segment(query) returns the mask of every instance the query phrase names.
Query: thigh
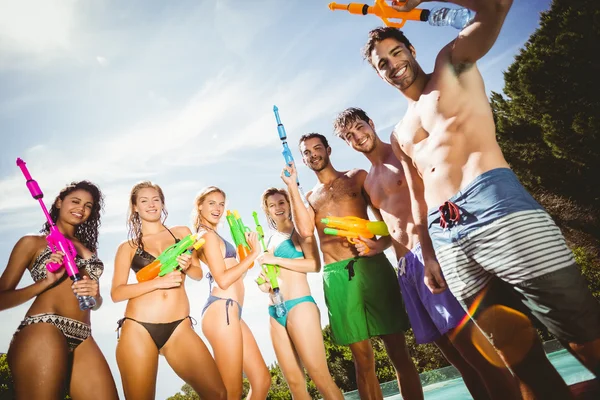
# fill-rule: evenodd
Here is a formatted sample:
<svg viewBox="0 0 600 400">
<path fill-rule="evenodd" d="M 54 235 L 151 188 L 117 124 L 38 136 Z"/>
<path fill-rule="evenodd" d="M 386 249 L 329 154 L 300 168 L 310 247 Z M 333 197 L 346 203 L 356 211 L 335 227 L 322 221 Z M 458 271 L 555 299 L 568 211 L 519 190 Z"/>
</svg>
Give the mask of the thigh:
<svg viewBox="0 0 600 400">
<path fill-rule="evenodd" d="M 13 378 L 16 399 L 52 399 L 63 398 L 67 389 L 66 384 L 68 376 L 69 360 L 69 351 L 65 337 L 59 329 L 48 323 L 37 323 L 25 327 L 18 332 L 8 350 L 7 359 Z"/>
<path fill-rule="evenodd" d="M 90 336 L 77 347 L 73 354 L 73 362 L 70 386 L 70 395 L 74 400 L 85 399 L 118 399 L 117 389 L 110 369 L 106 360 L 100 349 L 94 339 Z"/>
<path fill-rule="evenodd" d="M 287 382 L 291 389 L 300 382 L 301 383 L 305 383 L 305 378 L 303 369 L 299 358 L 287 330 L 273 318 L 270 318 L 270 331 L 273 345 L 278 363 Z M 291 311 L 288 315 L 288 326 L 289 328 Z"/>
<path fill-rule="evenodd" d="M 168 342 L 163 348 L 162 351 L 167 361 L 174 371 L 199 394 L 201 398 L 212 399 L 217 399 L 221 397 L 226 393 L 224 384 L 216 364 L 205 344 L 192 328 L 189 319 L 186 319 L 176 328 Z"/>
<path fill-rule="evenodd" d="M 320 325 L 320 315 L 319 310 L 316 304 L 311 302 L 305 302 L 297 305 L 291 310 L 288 316 L 288 321 L 287 330 L 299 357 L 302 363 L 313 380 L 318 379 L 321 374 L 329 374 L 321 326 Z"/>
<path fill-rule="evenodd" d="M 126 398 L 135 399 L 154 399 L 155 395 L 159 353 L 154 342 L 144 327 L 135 321 L 125 320 L 122 326 L 120 336 L 116 349 L 116 358 L 121 377 L 124 393 Z"/>
<path fill-rule="evenodd" d="M 540 322 L 547 327 L 550 332 L 560 340 L 572 343 L 582 344 L 600 338 L 600 305 L 591 293 L 585 280 L 574 264 L 559 270 L 531 280 L 516 285 L 515 290 L 523 296 L 523 302 Z"/>
<path fill-rule="evenodd" d="M 243 369 L 249 380 L 251 385 L 255 382 L 259 382 L 269 376 L 270 380 L 270 374 L 254 337 L 249 328 L 243 320 L 240 320 L 243 342 Z"/>
<path fill-rule="evenodd" d="M 227 322 L 226 305 L 226 301 L 220 300 L 210 305 L 204 314 L 202 321 L 202 329 L 213 350 L 214 358 L 224 384 L 228 393 L 228 398 L 233 398 L 232 394 L 236 396 L 242 394 L 243 348 L 242 333 L 237 305 L 228 307 L 229 317 L 229 325 Z"/>
</svg>

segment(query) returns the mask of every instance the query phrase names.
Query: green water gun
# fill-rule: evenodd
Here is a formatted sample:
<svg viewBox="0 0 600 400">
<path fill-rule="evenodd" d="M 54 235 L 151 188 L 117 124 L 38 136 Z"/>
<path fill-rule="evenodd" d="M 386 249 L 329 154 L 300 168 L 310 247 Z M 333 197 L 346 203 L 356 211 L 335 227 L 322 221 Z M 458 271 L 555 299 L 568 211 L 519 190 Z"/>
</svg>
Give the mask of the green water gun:
<svg viewBox="0 0 600 400">
<path fill-rule="evenodd" d="M 237 210 L 232 211 L 228 210 L 226 215 L 226 219 L 228 223 L 230 229 L 231 235 L 235 244 L 240 261 L 244 260 L 250 253 L 251 251 L 250 247 L 246 240 L 245 232 L 250 232 L 249 228 L 245 226 Z"/>
<path fill-rule="evenodd" d="M 138 282 L 142 282 L 154 279 L 158 276 L 163 276 L 178 269 L 178 264 L 177 257 L 182 254 L 187 252 L 189 255 L 193 250 L 191 249 L 197 250 L 205 243 L 205 239 L 201 237 L 201 233 L 196 233 L 194 234 L 189 234 L 177 243 L 164 250 L 154 261 L 137 272 L 136 275 Z"/>
<path fill-rule="evenodd" d="M 269 280 L 271 287 L 274 291 L 278 291 L 279 287 L 277 279 L 280 271 L 279 266 L 270 264 L 265 264 L 260 266 Z M 260 239 L 264 252 L 268 252 L 264 241 L 264 233 L 263 229 L 258 220 L 258 215 L 255 210 L 252 214 L 256 225 L 256 229 Z M 260 286 L 266 282 L 263 278 L 259 277 L 256 281 Z"/>
</svg>

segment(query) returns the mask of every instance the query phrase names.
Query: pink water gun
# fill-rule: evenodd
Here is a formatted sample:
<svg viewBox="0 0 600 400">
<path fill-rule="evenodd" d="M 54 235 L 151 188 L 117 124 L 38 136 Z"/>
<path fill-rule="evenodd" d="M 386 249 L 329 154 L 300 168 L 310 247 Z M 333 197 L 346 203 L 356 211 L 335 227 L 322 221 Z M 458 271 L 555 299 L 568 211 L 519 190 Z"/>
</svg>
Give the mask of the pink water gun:
<svg viewBox="0 0 600 400">
<path fill-rule="evenodd" d="M 51 272 L 56 272 L 64 265 L 67 275 L 75 282 L 82 279 L 75 261 L 77 253 L 73 243 L 61 233 L 52 219 L 42 199 L 44 195 L 37 182 L 31 176 L 26 166 L 26 164 L 22 159 L 17 158 L 16 163 L 21 170 L 26 180 L 26 185 L 34 199 L 38 200 L 44 214 L 50 227 L 50 232 L 46 237 L 49 247 L 53 253 L 60 251 L 64 254 L 62 264 L 54 263 L 47 263 L 46 268 Z M 79 305 L 82 310 L 92 309 L 96 304 L 96 299 L 90 296 L 78 296 Z"/>
</svg>

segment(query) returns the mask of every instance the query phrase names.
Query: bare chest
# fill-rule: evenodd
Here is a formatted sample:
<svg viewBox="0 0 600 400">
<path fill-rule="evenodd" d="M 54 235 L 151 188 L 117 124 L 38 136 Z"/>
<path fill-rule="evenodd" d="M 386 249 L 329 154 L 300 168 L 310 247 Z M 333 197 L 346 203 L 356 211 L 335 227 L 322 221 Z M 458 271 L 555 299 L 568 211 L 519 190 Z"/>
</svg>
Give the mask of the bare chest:
<svg viewBox="0 0 600 400">
<path fill-rule="evenodd" d="M 399 162 L 386 164 L 372 168 L 367 177 L 364 184 L 365 189 L 374 207 L 381 209 L 386 208 L 387 203 L 394 200 L 400 193 L 407 190 L 407 186 L 402 168 Z"/>
<path fill-rule="evenodd" d="M 341 206 L 359 203 L 365 206 L 367 205 L 362 192 L 362 188 L 355 179 L 344 176 L 335 180 L 329 184 L 324 184 L 315 189 L 311 195 L 309 200 L 314 209 L 320 213 L 323 211 L 330 211 Z"/>
</svg>

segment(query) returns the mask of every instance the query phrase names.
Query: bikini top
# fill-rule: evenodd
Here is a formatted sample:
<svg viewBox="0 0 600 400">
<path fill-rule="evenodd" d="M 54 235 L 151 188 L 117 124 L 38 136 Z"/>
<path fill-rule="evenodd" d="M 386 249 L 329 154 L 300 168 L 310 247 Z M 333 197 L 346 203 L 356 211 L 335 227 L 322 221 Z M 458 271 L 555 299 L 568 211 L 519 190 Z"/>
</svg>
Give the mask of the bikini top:
<svg viewBox="0 0 600 400">
<path fill-rule="evenodd" d="M 146 251 L 142 247 L 138 247 L 131 262 L 131 269 L 136 273 L 146 266 L 153 262 L 157 258 Z M 179 239 L 175 237 L 173 233 L 167 228 L 166 228 L 173 237 L 176 243 L 178 243 Z"/>
<path fill-rule="evenodd" d="M 237 252 L 235 246 L 226 240 L 217 232 L 213 230 L 217 235 L 225 244 L 225 252 L 224 259 L 232 258 L 235 259 L 237 258 Z M 209 271 L 206 275 L 209 282 L 209 291 L 212 292 L 212 288 L 213 284 L 220 289 L 214 278 Z"/>
<path fill-rule="evenodd" d="M 291 233 L 289 236 L 278 231 L 269 239 L 269 245 L 273 240 L 276 244 L 274 252 L 274 257 L 288 258 L 286 259 L 304 258 L 304 254 L 302 251 L 298 251 L 291 237 Z"/>
<path fill-rule="evenodd" d="M 96 254 L 93 254 L 89 259 L 85 259 L 76 254 L 75 262 L 79 270 L 85 270 L 91 279 L 98 281 L 104 270 L 104 263 L 98 258 Z M 46 278 L 47 272 L 45 261 L 49 259 L 52 253 L 50 247 L 46 247 L 34 261 L 30 271 L 31 276 L 34 281 L 37 282 Z"/>
</svg>

